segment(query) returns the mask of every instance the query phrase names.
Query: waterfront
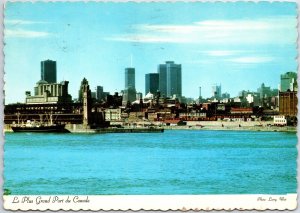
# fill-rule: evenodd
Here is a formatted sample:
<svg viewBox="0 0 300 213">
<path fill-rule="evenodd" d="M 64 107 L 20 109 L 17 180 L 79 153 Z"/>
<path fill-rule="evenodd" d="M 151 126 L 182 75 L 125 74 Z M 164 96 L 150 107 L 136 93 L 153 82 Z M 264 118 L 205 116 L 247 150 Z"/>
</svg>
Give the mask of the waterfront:
<svg viewBox="0 0 300 213">
<path fill-rule="evenodd" d="M 96 195 L 105 194 L 257 194 L 277 194 L 296 193 L 297 183 L 296 179 L 297 137 L 295 133 L 275 132 L 225 131 L 167 130 L 161 134 L 153 134 L 149 133 L 137 134 L 39 134 L 22 133 L 18 134 L 6 133 L 5 140 L 4 176 L 5 180 L 4 188 L 10 190 L 12 194 L 92 194 Z"/>
</svg>

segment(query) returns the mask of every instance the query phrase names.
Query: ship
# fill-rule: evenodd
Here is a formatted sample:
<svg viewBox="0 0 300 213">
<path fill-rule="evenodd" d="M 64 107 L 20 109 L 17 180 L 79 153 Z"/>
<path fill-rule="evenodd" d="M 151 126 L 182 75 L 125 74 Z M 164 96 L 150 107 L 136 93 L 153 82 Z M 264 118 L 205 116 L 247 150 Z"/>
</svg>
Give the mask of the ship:
<svg viewBox="0 0 300 213">
<path fill-rule="evenodd" d="M 70 132 L 66 129 L 65 128 L 65 124 L 56 124 L 52 122 L 52 116 L 50 116 L 50 121 L 49 123 L 41 121 L 39 122 L 28 120 L 27 121 L 24 125 L 24 123 L 21 124 L 19 123 L 12 126 L 11 127 L 14 133 L 15 132 Z"/>
</svg>

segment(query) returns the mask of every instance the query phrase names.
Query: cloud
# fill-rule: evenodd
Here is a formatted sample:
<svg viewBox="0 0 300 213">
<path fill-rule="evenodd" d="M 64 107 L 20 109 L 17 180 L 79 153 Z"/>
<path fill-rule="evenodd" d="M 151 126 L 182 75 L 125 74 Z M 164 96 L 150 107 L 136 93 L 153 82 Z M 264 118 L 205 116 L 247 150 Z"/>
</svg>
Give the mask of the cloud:
<svg viewBox="0 0 300 213">
<path fill-rule="evenodd" d="M 174 37 L 164 37 L 152 35 L 150 35 L 144 34 L 146 35 L 138 34 L 140 35 L 134 34 L 129 34 L 125 35 L 119 36 L 114 36 L 106 38 L 104 39 L 107 40 L 124 42 L 128 42 L 147 43 L 186 43 L 190 42 L 190 41 L 184 38 Z"/>
<path fill-rule="evenodd" d="M 255 63 L 264 63 L 273 61 L 275 59 L 272 57 L 260 56 L 256 56 L 254 57 L 239 57 L 227 59 L 226 61 L 238 63 L 257 64 Z"/>
<path fill-rule="evenodd" d="M 205 20 L 185 25 L 158 25 L 144 24 L 132 26 L 133 33 L 127 34 L 114 35 L 106 40 L 110 40 L 123 42 L 156 43 L 162 42 L 167 43 L 181 43 L 210 44 L 256 44 L 267 43 L 265 44 L 273 43 L 277 44 L 288 43 L 295 43 L 297 36 L 296 26 L 297 22 L 296 17 L 292 16 L 281 16 L 277 17 L 267 18 L 262 19 L 232 20 Z"/>
<path fill-rule="evenodd" d="M 38 31 L 21 29 L 20 30 L 19 25 L 25 25 L 44 24 L 49 24 L 50 22 L 36 21 L 17 19 L 5 19 L 4 24 L 5 22 L 5 29 L 4 31 L 5 37 L 12 38 L 12 37 L 17 38 L 39 38 L 51 36 L 53 34 L 51 34 L 47 32 Z"/>
<path fill-rule="evenodd" d="M 53 34 L 51 34 L 47 32 L 35 31 L 24 30 L 18 29 L 20 30 L 15 30 L 5 29 L 4 32 L 4 36 L 7 38 L 39 38 L 51 36 Z"/>
<path fill-rule="evenodd" d="M 203 53 L 209 56 L 214 56 L 219 57 L 230 56 L 238 54 L 243 52 L 245 51 L 235 50 L 211 50 L 209 51 L 203 51 Z"/>
<path fill-rule="evenodd" d="M 36 21 L 25 20 L 17 19 L 5 19 L 4 23 L 6 24 L 4 25 L 25 25 L 40 24 L 47 24 L 50 22 Z"/>
</svg>

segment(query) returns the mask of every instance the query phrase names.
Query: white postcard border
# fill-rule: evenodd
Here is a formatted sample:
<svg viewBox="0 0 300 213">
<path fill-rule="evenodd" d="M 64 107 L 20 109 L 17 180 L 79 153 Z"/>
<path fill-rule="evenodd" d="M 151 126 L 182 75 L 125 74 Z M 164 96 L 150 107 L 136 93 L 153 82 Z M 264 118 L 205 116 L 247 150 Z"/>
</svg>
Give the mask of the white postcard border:
<svg viewBox="0 0 300 213">
<path fill-rule="evenodd" d="M 134 207 L 139 206 L 144 206 L 143 208 L 137 209 L 131 207 L 126 210 L 159 210 L 163 211 L 167 210 L 243 210 L 243 212 L 248 212 L 244 210 L 296 210 L 299 202 L 296 192 L 295 194 L 279 195 L 271 195 L 267 194 L 259 195 L 175 195 L 153 196 L 138 195 L 110 196 L 87 196 L 90 201 L 88 205 L 84 204 L 66 205 L 64 204 L 62 209 L 59 205 L 46 204 L 39 207 L 35 204 L 28 204 L 16 205 L 12 202 L 15 197 L 22 199 L 25 196 L 35 199 L 39 196 L 45 197 L 53 196 L 52 199 L 56 196 L 62 199 L 69 197 L 72 198 L 78 196 L 85 199 L 87 195 L 5 195 L 0 200 L 0 212 L 7 212 L 8 209 L 16 211 L 19 210 L 55 210 L 58 212 L 65 212 L 61 210 L 125 210 L 118 207 L 118 204 L 130 206 L 129 201 L 134 202 Z M 4 83 L 3 79 L 4 73 L 4 65 L 3 42 L 0 42 L 0 47 L 2 51 L 0 55 L 0 67 L 2 71 L 0 73 L 0 86 L 3 90 Z M 199 206 L 210 206 L 207 208 L 188 208 L 184 207 L 176 209 L 174 208 L 165 208 L 169 203 L 175 203 L 175 206 L 181 206 L 183 197 L 187 205 L 192 207 L 195 203 Z M 276 202 L 263 202 L 258 202 L 260 196 L 262 199 L 277 198 L 283 197 L 287 199 L 287 202 L 282 203 Z M 4 105 L 0 103 L 0 115 L 2 122 L 0 122 L 0 127 L 3 131 L 3 126 L 4 112 L 3 114 Z M 238 0 L 240 2 L 273 2 L 273 0 L 254 0 L 250 1 L 246 0 Z M 0 1 L 0 16 L 3 17 L 3 11 L 4 5 L 8 0 Z M 282 0 L 279 2 L 296 2 L 298 6 L 297 10 L 300 15 L 300 6 L 298 0 Z M 79 2 L 85 0 L 51 0 L 51 2 Z M 3 40 L 3 19 L 0 20 L 0 40 Z M 3 158 L 4 134 L 1 134 L 1 138 L 0 142 L 2 146 L 2 152 L 0 152 L 0 157 Z M 164 0 L 134 0 L 134 2 L 155 2 L 162 1 Z M 150 205 L 161 206 L 163 204 L 164 208 L 151 208 Z M 30 0 L 9 0 L 15 3 L 17 1 L 23 2 L 27 2 Z M 3 173 L 3 160 L 0 162 L 0 171 Z M 237 0 L 224 0 L 218 2 L 236 2 Z M 0 100 L 4 101 L 4 94 L 0 92 Z M 298 172 L 300 168 L 299 160 L 299 156 L 298 154 L 297 164 Z M 179 203 L 169 201 L 174 198 L 175 198 L 181 202 Z M 4 180 L 2 175 L 0 179 L 0 184 L 3 185 Z M 111 2 L 122 2 L 122 0 L 108 0 Z M 101 205 L 106 207 L 113 206 L 110 208 L 96 208 Z M 199 2 L 206 2 L 210 0 L 196 0 Z M 105 2 L 106 0 L 94 0 L 97 2 Z M 195 0 L 184 0 L 186 2 L 194 2 Z M 223 206 L 218 209 L 214 207 L 219 205 Z M 299 49 L 300 40 L 298 39 L 297 43 Z M 32 4 L 38 0 L 31 0 Z M 298 64 L 300 61 L 299 56 L 297 58 Z M 39 0 L 44 2 L 48 2 L 48 0 Z M 299 24 L 298 25 L 298 33 L 300 33 Z M 297 144 L 297 150 L 299 150 L 299 144 Z M 296 130 L 300 130 L 299 125 Z M 299 172 L 297 178 L 299 181 Z M 206 203 L 208 199 L 210 203 Z M 213 0 L 210 2 L 217 2 Z M 300 20 L 298 16 L 298 23 Z M 299 183 L 298 188 L 297 193 L 299 190 Z M 142 197 L 144 199 L 138 199 Z"/>
<path fill-rule="evenodd" d="M 295 210 L 297 207 L 297 194 L 276 195 L 262 194 L 254 194 L 252 195 L 102 195 L 98 196 L 88 195 L 8 195 L 4 196 L 4 208 L 8 210 L 54 210 L 121 210 L 159 210 L 163 211 L 172 210 L 182 210 L 180 211 L 195 210 L 197 211 L 202 210 Z"/>
</svg>

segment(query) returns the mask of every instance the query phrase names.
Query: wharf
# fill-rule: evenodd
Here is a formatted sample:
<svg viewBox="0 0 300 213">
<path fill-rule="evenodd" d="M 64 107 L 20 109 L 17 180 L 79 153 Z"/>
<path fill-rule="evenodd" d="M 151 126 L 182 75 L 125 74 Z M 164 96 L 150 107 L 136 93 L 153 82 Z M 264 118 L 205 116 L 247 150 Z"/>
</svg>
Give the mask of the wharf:
<svg viewBox="0 0 300 213">
<path fill-rule="evenodd" d="M 160 133 L 164 132 L 164 129 L 162 128 L 156 128 L 149 127 L 151 128 L 138 127 L 134 127 L 116 128 L 110 128 L 112 127 L 106 128 L 97 128 L 93 129 L 93 128 L 84 127 L 83 125 L 77 124 L 68 124 L 70 125 L 66 125 L 66 129 L 71 133 Z"/>
</svg>

